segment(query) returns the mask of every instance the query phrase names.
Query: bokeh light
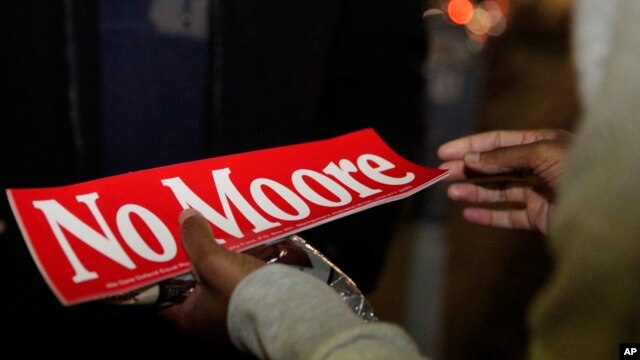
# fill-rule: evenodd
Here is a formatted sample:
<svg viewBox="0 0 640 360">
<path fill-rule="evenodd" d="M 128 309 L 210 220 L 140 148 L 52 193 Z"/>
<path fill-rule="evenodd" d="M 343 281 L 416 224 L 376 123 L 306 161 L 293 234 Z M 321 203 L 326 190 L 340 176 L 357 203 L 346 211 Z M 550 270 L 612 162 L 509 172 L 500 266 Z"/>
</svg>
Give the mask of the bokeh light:
<svg viewBox="0 0 640 360">
<path fill-rule="evenodd" d="M 474 10 L 473 4 L 468 0 L 451 0 L 447 7 L 447 12 L 451 20 L 455 23 L 461 25 L 467 24 L 472 18 Z"/>
<path fill-rule="evenodd" d="M 443 5 L 449 20 L 458 25 L 464 25 L 467 32 L 470 38 L 475 41 L 484 42 L 490 36 L 499 36 L 505 31 L 507 23 L 507 17 L 510 7 L 510 0 L 486 0 L 475 4 L 469 0 L 450 0 Z"/>
</svg>

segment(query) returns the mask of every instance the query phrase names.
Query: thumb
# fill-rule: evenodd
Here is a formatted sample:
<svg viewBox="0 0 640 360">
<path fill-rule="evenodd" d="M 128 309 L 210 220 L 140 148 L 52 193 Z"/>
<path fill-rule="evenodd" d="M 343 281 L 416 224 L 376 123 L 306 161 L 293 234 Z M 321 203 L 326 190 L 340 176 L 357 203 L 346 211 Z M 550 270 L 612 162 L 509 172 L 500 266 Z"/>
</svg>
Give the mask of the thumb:
<svg viewBox="0 0 640 360">
<path fill-rule="evenodd" d="M 236 285 L 249 273 L 265 264 L 260 260 L 251 256 L 234 252 L 217 244 L 207 220 L 197 211 L 193 209 L 185 209 L 178 218 L 181 225 L 181 233 L 183 245 L 192 267 L 192 271 L 198 282 L 210 290 L 215 290 L 227 295 L 231 294 Z"/>
<path fill-rule="evenodd" d="M 222 249 L 215 241 L 212 231 L 206 220 L 197 210 L 189 208 L 182 211 L 179 217 L 179 222 L 181 226 L 181 234 L 183 246 L 192 267 L 192 271 L 198 282 L 202 282 L 201 274 L 206 274 L 205 267 L 211 256 L 215 257 Z"/>
<path fill-rule="evenodd" d="M 534 161 L 537 157 L 539 147 L 535 142 L 530 144 L 521 145 L 499 148 L 491 151 L 481 152 L 467 152 L 464 156 L 464 161 L 465 165 L 473 170 L 487 174 L 503 174 L 512 172 L 518 170 L 533 169 L 535 164 Z"/>
</svg>

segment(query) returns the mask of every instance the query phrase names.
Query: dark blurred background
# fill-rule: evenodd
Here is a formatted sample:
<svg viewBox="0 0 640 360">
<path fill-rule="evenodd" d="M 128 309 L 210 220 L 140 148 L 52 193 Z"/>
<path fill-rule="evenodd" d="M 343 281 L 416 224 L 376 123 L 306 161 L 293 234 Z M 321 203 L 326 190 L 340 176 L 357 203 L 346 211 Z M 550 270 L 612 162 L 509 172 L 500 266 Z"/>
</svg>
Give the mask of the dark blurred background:
<svg viewBox="0 0 640 360">
<path fill-rule="evenodd" d="M 402 203 L 407 205 L 403 225 L 387 252 L 381 280 L 368 297 L 378 317 L 404 326 L 419 344 L 423 353 L 434 359 L 523 359 L 527 338 L 527 309 L 536 293 L 547 278 L 551 268 L 551 261 L 542 237 L 528 232 L 499 230 L 471 225 L 460 217 L 462 205 L 451 203 L 445 196 L 446 184 L 439 183 Z M 547 127 L 572 128 L 578 113 L 570 44 L 571 0 L 424 0 L 424 27 L 427 34 L 428 57 L 423 66 L 425 92 L 423 97 L 425 150 L 420 160 L 424 165 L 438 167 L 436 152 L 439 145 L 454 138 L 476 132 L 494 129 L 517 129 Z M 53 107 L 65 107 L 70 97 L 78 94 L 62 92 L 47 96 Z M 56 85 L 64 75 L 48 69 L 65 65 L 48 63 L 42 72 Z M 41 44 L 32 42 L 24 44 L 45 52 L 60 45 L 51 41 Z M 44 127 L 38 130 L 42 139 L 57 138 Z M 347 61 L 358 52 L 347 43 Z M 9 227 L 0 218 L 0 235 Z M 272 140 L 258 131 L 251 130 L 258 138 Z M 6 36 L 2 45 L 9 49 L 11 37 Z M 281 128 L 265 124 L 274 133 L 282 132 Z M 11 144 L 5 144 L 7 155 L 15 151 Z M 274 94 L 259 94 L 271 103 Z M 71 162 L 66 162 L 64 174 L 71 172 Z M 402 128 L 394 122 L 389 122 L 389 129 Z M 94 98 L 86 106 L 95 107 Z M 408 142 L 406 138 L 400 137 L 398 143 Z M 240 111 L 244 110 L 243 104 L 236 104 Z M 17 73 L 13 77 L 20 78 L 25 74 Z M 290 10 L 283 5 L 282 14 Z M 237 29 L 247 30 L 244 24 Z M 172 138 L 178 133 L 168 132 Z M 56 164 L 43 164 L 54 168 Z"/>
</svg>

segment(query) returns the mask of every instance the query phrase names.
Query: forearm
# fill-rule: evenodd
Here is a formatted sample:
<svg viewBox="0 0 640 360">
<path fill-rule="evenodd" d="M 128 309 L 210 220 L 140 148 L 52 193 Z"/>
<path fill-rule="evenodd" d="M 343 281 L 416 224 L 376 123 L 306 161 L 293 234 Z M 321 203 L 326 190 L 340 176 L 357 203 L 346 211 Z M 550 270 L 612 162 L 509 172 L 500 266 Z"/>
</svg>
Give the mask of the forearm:
<svg viewBox="0 0 640 360">
<path fill-rule="evenodd" d="M 230 336 L 236 346 L 261 358 L 280 359 L 336 359 L 348 356 L 369 356 L 374 355 L 378 358 L 390 357 L 408 359 L 422 359 L 412 339 L 400 327 L 383 323 L 364 323 L 345 304 L 336 292 L 316 278 L 292 268 L 281 265 L 270 265 L 253 273 L 242 281 L 233 293 L 229 307 L 228 322 Z"/>
</svg>

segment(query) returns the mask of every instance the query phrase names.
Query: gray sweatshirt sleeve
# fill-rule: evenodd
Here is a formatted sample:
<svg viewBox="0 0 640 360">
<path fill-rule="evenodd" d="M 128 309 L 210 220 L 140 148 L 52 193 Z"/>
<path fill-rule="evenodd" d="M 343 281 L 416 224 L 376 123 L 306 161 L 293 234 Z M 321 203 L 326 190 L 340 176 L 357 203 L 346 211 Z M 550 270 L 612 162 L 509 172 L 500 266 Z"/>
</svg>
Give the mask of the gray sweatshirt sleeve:
<svg viewBox="0 0 640 360">
<path fill-rule="evenodd" d="M 336 292 L 317 278 L 290 267 L 274 263 L 254 272 L 245 278 L 237 287 L 231 297 L 228 315 L 228 329 L 232 342 L 240 349 L 265 359 L 423 359 L 412 339 L 400 327 L 386 323 L 365 323 L 350 310 Z"/>
</svg>

